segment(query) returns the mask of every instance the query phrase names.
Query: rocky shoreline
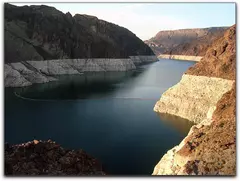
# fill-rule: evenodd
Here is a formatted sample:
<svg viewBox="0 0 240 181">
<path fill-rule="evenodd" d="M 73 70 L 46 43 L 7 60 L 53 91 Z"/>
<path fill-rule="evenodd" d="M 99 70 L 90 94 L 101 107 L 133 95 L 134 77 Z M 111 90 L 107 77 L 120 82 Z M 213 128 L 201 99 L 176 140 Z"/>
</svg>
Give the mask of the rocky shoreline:
<svg viewBox="0 0 240 181">
<path fill-rule="evenodd" d="M 236 26 L 234 25 L 225 32 L 224 36 L 220 38 L 210 46 L 205 55 L 200 61 L 186 71 L 179 83 L 166 91 L 154 107 L 154 111 L 163 113 L 167 113 L 186 118 L 196 123 L 190 130 L 188 134 L 181 143 L 168 151 L 154 168 L 153 175 L 236 175 L 236 82 Z"/>
<path fill-rule="evenodd" d="M 4 75 L 5 87 L 20 87 L 27 86 L 31 85 L 35 83 L 44 83 L 52 81 L 57 81 L 57 78 L 53 77 L 56 75 L 66 75 L 81 74 L 85 72 L 116 71 L 126 71 L 135 70 L 138 65 L 159 61 L 156 56 L 131 56 L 127 59 L 112 59 L 104 58 L 100 59 L 100 58 L 96 59 L 92 58 L 86 59 L 60 59 L 56 60 L 34 61 L 25 61 L 14 63 L 8 63 L 4 65 Z"/>
<path fill-rule="evenodd" d="M 152 175 L 221 175 L 232 176 L 236 175 L 236 124 L 235 113 L 236 115 L 235 104 L 236 95 L 235 84 L 232 89 L 228 92 L 224 94 L 218 104 L 213 116 L 209 118 L 204 119 L 201 123 L 194 125 L 190 130 L 187 136 L 183 139 L 181 143 L 168 151 L 161 159 L 154 169 Z"/>
<path fill-rule="evenodd" d="M 161 54 L 157 56 L 159 57 L 157 58 L 172 59 L 180 60 L 191 61 L 195 61 L 197 62 L 201 60 L 202 58 L 202 56 L 195 56 L 181 55 L 175 55 L 165 54 Z"/>
<path fill-rule="evenodd" d="M 189 120 L 197 124 L 202 122 L 206 118 L 211 118 L 214 111 L 215 111 L 217 103 L 225 93 L 231 90 L 234 83 L 234 81 L 220 78 L 211 77 L 203 76 L 199 76 L 184 74 L 180 82 L 163 93 L 160 100 L 155 104 L 154 111 L 157 112 L 166 113 L 178 116 Z"/>
<path fill-rule="evenodd" d="M 103 172 L 101 164 L 97 160 L 86 153 L 82 150 L 68 150 L 63 148 L 58 144 L 50 140 L 44 141 L 33 140 L 29 142 L 16 145 L 5 144 L 4 157 L 5 155 L 5 175 L 8 176 L 27 176 L 25 175 L 34 176 L 40 175 L 45 176 L 90 176 L 88 175 L 96 176 L 107 175 Z"/>
</svg>

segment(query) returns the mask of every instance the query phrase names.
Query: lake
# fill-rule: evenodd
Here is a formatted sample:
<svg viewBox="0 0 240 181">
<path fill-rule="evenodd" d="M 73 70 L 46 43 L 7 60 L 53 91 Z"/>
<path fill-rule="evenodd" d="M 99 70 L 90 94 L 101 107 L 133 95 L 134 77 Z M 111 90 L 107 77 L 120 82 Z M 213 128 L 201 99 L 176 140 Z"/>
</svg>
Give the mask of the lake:
<svg viewBox="0 0 240 181">
<path fill-rule="evenodd" d="M 170 149 L 181 142 L 188 132 L 192 124 L 186 120 L 172 116 L 156 114 L 153 110 L 154 105 L 159 99 L 162 93 L 175 84 L 180 81 L 182 74 L 196 62 L 160 59 L 158 62 L 142 66 L 135 71 L 123 72 L 110 72 L 86 73 L 82 75 L 72 76 L 59 76 L 60 81 L 43 84 L 37 84 L 23 88 L 5 88 L 5 141 L 11 144 L 15 144 L 30 141 L 34 139 L 42 140 L 46 140 L 50 139 L 57 142 L 63 147 L 69 149 L 82 149 L 99 160 L 102 164 L 105 172 L 110 175 L 150 175 L 156 165 L 164 154 Z"/>
</svg>

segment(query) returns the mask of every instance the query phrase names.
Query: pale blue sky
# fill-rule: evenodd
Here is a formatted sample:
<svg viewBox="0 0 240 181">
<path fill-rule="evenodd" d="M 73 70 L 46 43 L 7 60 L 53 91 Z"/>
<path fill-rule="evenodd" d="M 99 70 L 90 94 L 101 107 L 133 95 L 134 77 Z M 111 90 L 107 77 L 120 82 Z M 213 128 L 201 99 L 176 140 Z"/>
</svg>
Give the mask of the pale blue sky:
<svg viewBox="0 0 240 181">
<path fill-rule="evenodd" d="M 73 15 L 77 13 L 80 14 L 87 14 L 96 16 L 101 19 L 114 23 L 127 28 L 134 33 L 140 38 L 144 40 L 148 39 L 154 36 L 158 31 L 163 30 L 168 30 L 190 28 L 201 28 L 217 26 L 230 26 L 235 24 L 235 3 L 30 3 L 33 4 L 44 4 L 49 6 L 53 6 L 57 9 L 65 13 L 69 12 Z M 16 5 L 29 5 L 31 4 L 25 3 L 13 3 Z"/>
</svg>

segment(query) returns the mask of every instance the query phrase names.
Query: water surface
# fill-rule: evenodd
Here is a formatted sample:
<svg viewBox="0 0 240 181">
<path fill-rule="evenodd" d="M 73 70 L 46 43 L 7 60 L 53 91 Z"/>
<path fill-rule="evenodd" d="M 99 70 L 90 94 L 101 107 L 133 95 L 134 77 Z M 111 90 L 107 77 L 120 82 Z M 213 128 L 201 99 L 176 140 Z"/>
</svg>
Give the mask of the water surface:
<svg viewBox="0 0 240 181">
<path fill-rule="evenodd" d="M 160 59 L 159 62 L 143 66 L 136 71 L 126 72 L 111 72 L 91 73 L 75 76 L 60 76 L 60 81 L 43 84 L 38 84 L 24 88 L 5 88 L 5 141 L 12 144 L 24 142 L 35 139 L 42 140 L 52 139 L 66 148 L 71 149 L 82 149 L 102 162 L 104 170 L 109 174 L 116 175 L 150 175 L 153 171 L 154 167 L 168 150 L 179 143 L 185 136 L 191 126 L 189 122 L 163 115 L 159 115 L 152 111 L 156 102 L 160 97 L 162 93 L 175 84 L 180 81 L 182 74 L 195 62 Z"/>
</svg>

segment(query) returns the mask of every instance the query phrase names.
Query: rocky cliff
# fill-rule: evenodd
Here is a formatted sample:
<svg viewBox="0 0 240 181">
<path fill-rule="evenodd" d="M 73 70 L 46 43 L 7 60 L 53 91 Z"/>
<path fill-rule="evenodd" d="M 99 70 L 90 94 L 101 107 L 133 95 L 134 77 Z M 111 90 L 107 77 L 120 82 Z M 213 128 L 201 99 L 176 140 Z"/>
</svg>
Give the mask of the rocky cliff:
<svg viewBox="0 0 240 181">
<path fill-rule="evenodd" d="M 4 71 L 5 87 L 16 87 L 27 86 L 36 83 L 43 83 L 58 80 L 53 75 L 74 74 L 81 74 L 87 71 L 126 71 L 135 69 L 137 65 L 158 61 L 151 49 L 134 34 L 125 28 L 119 26 L 99 19 L 93 16 L 76 14 L 74 17 L 69 13 L 65 14 L 52 7 L 44 6 L 24 6 L 20 7 L 5 3 L 4 41 L 5 59 Z"/>
<path fill-rule="evenodd" d="M 168 31 L 161 31 L 156 34 L 156 36 L 144 42 L 146 43 L 150 46 L 156 55 L 164 54 L 175 55 L 180 55 L 199 56 L 203 56 L 206 52 L 207 49 L 213 41 L 222 36 L 223 36 L 224 31 L 228 28 L 224 27 L 213 27 L 209 28 L 204 28 L 188 29 L 184 29 Z"/>
<path fill-rule="evenodd" d="M 82 176 L 91 175 L 96 176 L 105 175 L 102 169 L 101 165 L 97 160 L 90 156 L 82 150 L 76 150 L 78 151 L 64 149 L 56 143 L 50 140 L 46 141 L 41 141 L 35 140 L 30 142 L 24 143 L 17 145 L 13 145 L 5 144 L 5 148 L 4 152 L 5 158 L 5 167 L 4 171 L 6 176 L 27 176 L 35 176 L 39 175 L 46 176 Z"/>
<path fill-rule="evenodd" d="M 151 49 L 134 34 L 125 28 L 99 19 L 97 17 L 77 14 L 73 16 L 69 13 L 64 14 L 53 7 L 49 7 L 44 5 L 38 6 L 25 6 L 19 7 L 6 3 L 4 7 L 4 37 L 5 59 L 5 63 L 9 63 L 30 60 L 70 59 L 85 58 L 129 58 L 129 56 L 146 55 L 154 55 Z"/>
<path fill-rule="evenodd" d="M 12 63 L 8 63 L 4 65 L 4 73 L 5 87 L 20 87 L 27 86 L 31 85 L 35 83 L 45 83 L 51 81 L 57 81 L 58 79 L 55 75 L 78 74 L 83 74 L 84 72 L 115 71 L 128 71 L 136 69 L 136 65 L 157 61 L 157 56 L 130 56 L 130 58 L 115 59 L 103 58 L 76 59 L 63 59 L 47 60 L 29 61 L 25 61 Z"/>
<path fill-rule="evenodd" d="M 193 121 L 197 124 L 192 127 L 189 133 L 181 143 L 167 152 L 156 166 L 152 175 L 236 175 L 236 121 L 235 117 L 236 111 L 236 90 L 235 86 L 236 74 L 236 26 L 234 25 L 225 32 L 223 36 L 214 42 L 208 49 L 202 60 L 186 71 L 179 83 L 165 92 L 155 106 L 154 111 L 163 114 L 167 113 L 179 116 Z"/>
</svg>

